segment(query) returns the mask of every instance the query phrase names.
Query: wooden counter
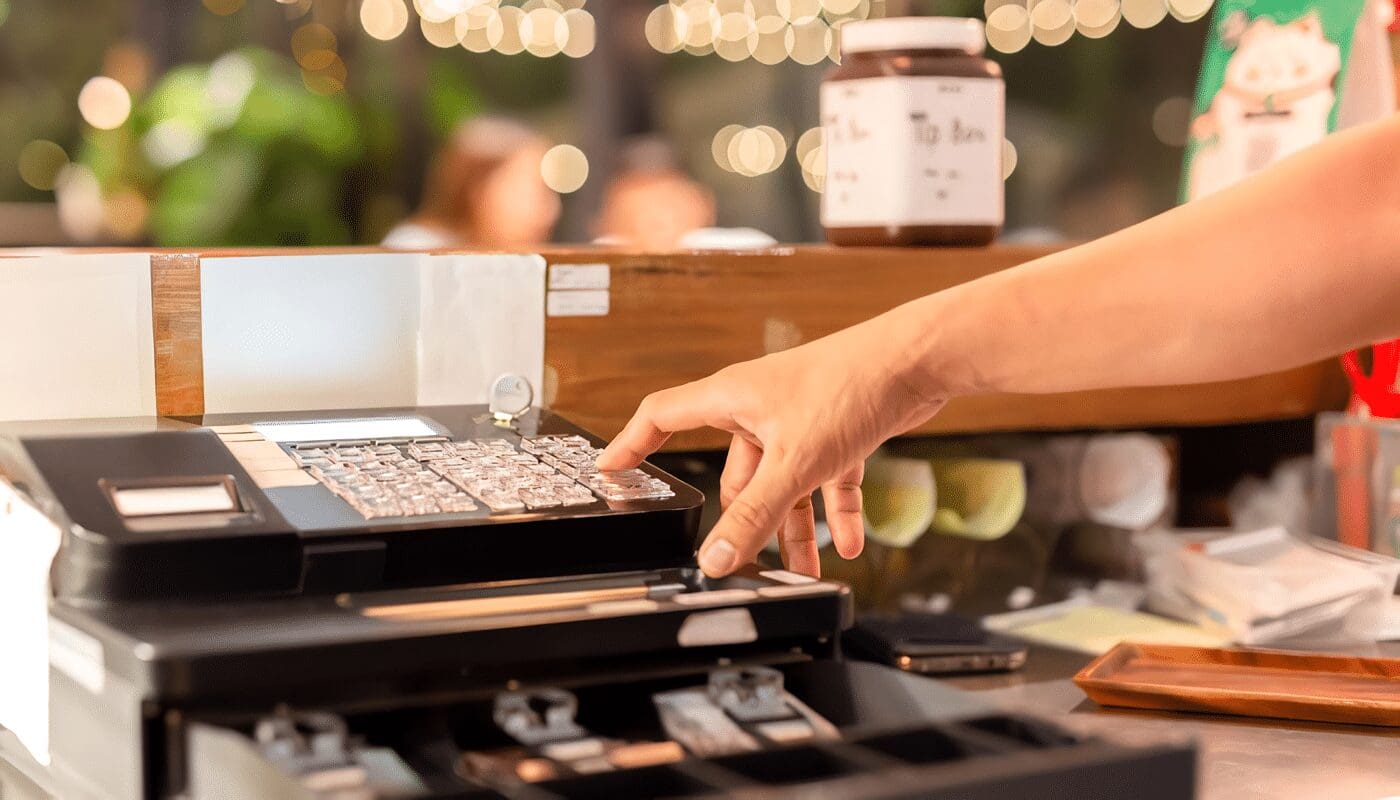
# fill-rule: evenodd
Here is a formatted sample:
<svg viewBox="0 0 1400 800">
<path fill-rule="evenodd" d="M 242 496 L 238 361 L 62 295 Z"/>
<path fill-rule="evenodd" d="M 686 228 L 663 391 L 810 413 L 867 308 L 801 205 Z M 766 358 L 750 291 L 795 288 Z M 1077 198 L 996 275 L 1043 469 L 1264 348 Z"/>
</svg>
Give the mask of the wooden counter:
<svg viewBox="0 0 1400 800">
<path fill-rule="evenodd" d="M 825 247 L 782 248 L 774 251 L 643 254 L 584 248 L 546 252 L 550 265 L 609 264 L 608 312 L 601 316 L 551 316 L 546 318 L 546 403 L 585 427 L 607 437 L 617 434 L 645 394 L 706 376 L 729 364 L 787 348 L 859 322 L 909 300 L 1045 255 L 1055 248 L 998 246 L 974 249 L 837 249 Z M 1282 373 L 1217 384 L 1032 396 L 993 396 L 957 400 L 915 434 L 995 431 L 1134 428 L 1213 424 L 1302 417 L 1344 406 L 1348 389 L 1335 359 Z M 371 247 L 307 251 L 270 250 L 162 251 L 152 257 L 158 408 L 162 414 L 199 414 L 204 407 L 198 259 L 202 256 L 252 255 L 295 252 L 340 253 L 376 252 Z M 726 447 L 728 437 L 716 431 L 697 431 L 673 437 L 669 451 Z"/>
<path fill-rule="evenodd" d="M 605 437 L 616 434 L 645 394 L 705 376 L 727 365 L 815 339 L 923 295 L 1031 260 L 1053 249 L 996 245 L 992 248 L 917 250 L 803 248 L 751 253 L 661 254 L 614 254 L 585 250 L 548 253 L 549 264 L 610 263 L 609 309 L 607 316 L 548 317 L 546 334 L 547 397 L 553 408 Z M 916 433 L 957 433 L 1035 429 L 1128 428 L 1226 423 L 1305 416 L 1345 404 L 1347 386 L 1334 360 L 1282 373 L 1220 384 L 1030 396 L 992 396 L 957 400 Z M 667 445 L 670 451 L 726 447 L 727 435 L 709 430 L 678 435 Z"/>
</svg>

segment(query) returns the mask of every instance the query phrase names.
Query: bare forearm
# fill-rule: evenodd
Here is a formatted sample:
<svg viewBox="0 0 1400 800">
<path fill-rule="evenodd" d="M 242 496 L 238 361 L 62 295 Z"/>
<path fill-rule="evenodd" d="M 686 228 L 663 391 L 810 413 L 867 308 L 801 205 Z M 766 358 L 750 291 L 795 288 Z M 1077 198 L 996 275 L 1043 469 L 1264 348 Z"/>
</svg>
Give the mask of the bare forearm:
<svg viewBox="0 0 1400 800">
<path fill-rule="evenodd" d="M 990 392 L 1058 392 L 1103 387 L 1203 382 L 1279 370 L 1321 359 L 1372 341 L 1400 336 L 1400 116 L 1385 122 L 1341 134 L 1244 184 L 1169 212 L 1108 237 L 920 300 L 892 312 L 884 322 L 908 334 L 918 326 L 919 377 L 932 395 Z"/>
</svg>

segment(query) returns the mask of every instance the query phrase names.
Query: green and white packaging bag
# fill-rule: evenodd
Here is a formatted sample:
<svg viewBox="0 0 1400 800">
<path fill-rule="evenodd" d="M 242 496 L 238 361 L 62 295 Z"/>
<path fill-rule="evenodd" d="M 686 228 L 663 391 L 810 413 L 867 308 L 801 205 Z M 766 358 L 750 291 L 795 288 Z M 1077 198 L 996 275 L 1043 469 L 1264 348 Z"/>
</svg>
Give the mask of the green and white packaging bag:
<svg viewBox="0 0 1400 800">
<path fill-rule="evenodd" d="M 1225 188 L 1316 142 L 1335 129 L 1380 118 L 1394 110 L 1394 81 L 1384 29 L 1391 11 L 1375 0 L 1218 0 L 1208 33 L 1185 156 L 1181 200 L 1189 201 Z"/>
</svg>

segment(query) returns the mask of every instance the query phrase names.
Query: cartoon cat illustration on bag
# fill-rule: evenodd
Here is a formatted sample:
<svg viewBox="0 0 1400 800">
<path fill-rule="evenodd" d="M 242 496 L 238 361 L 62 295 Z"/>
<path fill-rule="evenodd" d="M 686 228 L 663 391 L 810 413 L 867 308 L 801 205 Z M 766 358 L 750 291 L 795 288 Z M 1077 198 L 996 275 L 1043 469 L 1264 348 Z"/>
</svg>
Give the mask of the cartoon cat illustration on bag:
<svg viewBox="0 0 1400 800">
<path fill-rule="evenodd" d="M 1325 38 L 1319 18 L 1314 11 L 1283 26 L 1263 15 L 1245 24 L 1239 19 L 1238 45 L 1225 70 L 1224 83 L 1207 112 L 1193 120 L 1190 133 L 1197 146 L 1192 162 L 1189 200 L 1204 196 L 1234 183 L 1325 137 L 1336 96 L 1333 85 L 1340 70 L 1339 46 Z"/>
</svg>

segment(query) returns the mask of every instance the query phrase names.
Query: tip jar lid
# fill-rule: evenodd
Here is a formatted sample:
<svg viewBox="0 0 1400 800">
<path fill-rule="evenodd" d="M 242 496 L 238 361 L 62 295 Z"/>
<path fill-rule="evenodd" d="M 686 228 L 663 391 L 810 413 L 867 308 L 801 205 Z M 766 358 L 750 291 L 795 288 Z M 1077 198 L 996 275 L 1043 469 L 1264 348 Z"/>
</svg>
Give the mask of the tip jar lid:
<svg viewBox="0 0 1400 800">
<path fill-rule="evenodd" d="M 986 43 L 984 25 L 979 19 L 959 17 L 894 17 L 850 22 L 841 28 L 841 49 L 843 53 L 874 52 L 904 50 L 958 50 L 972 54 L 983 53 Z"/>
</svg>

